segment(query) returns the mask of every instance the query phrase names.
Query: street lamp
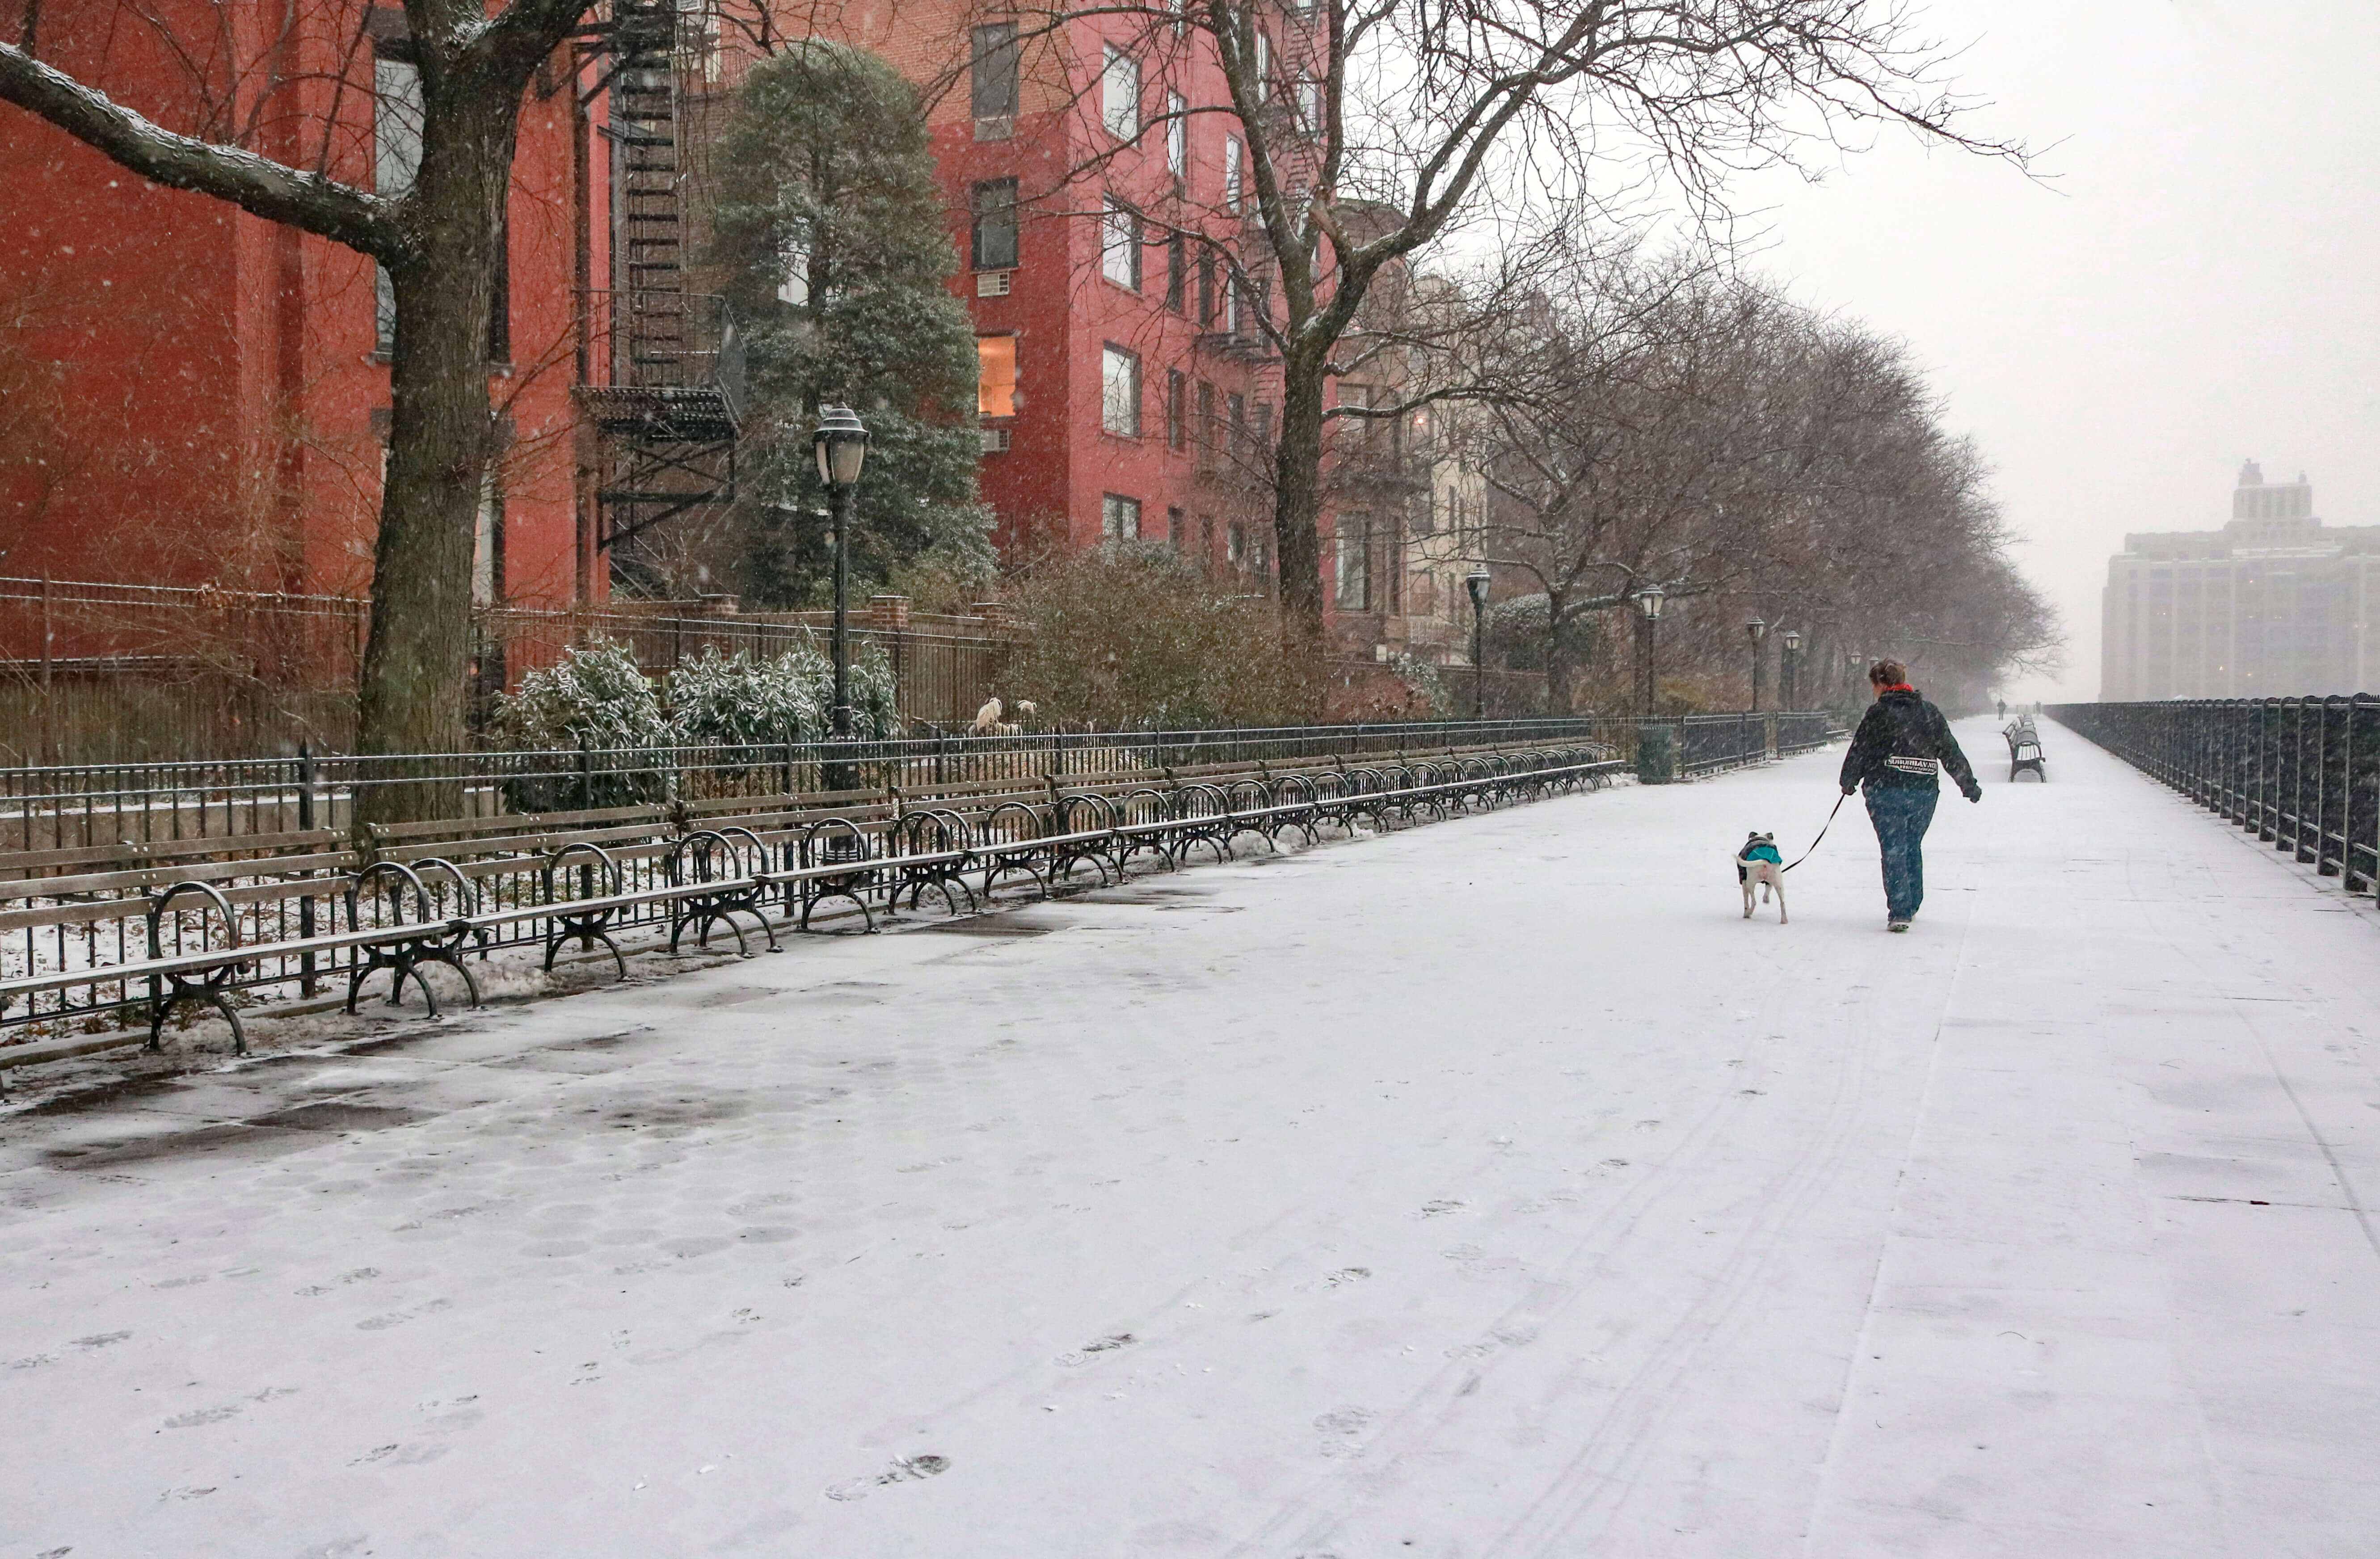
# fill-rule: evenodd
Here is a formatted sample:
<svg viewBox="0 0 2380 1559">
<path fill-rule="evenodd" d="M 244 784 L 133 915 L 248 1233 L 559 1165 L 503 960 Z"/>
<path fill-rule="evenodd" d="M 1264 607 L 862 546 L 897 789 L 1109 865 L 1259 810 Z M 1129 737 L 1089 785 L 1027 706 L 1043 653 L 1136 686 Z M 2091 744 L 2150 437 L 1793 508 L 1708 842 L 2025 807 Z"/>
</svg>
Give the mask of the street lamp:
<svg viewBox="0 0 2380 1559">
<path fill-rule="evenodd" d="M 1799 629 L 1789 629 L 1781 633 L 1780 675 L 1780 708 L 1790 710 L 1795 707 L 1793 701 L 1796 695 L 1796 658 L 1800 651 L 1803 637 Z"/>
<path fill-rule="evenodd" d="M 1664 607 L 1665 592 L 1658 582 L 1647 584 L 1630 597 L 1639 613 L 1637 639 L 1642 713 L 1648 717 L 1654 713 L 1656 685 L 1654 661 L 1655 628 Z"/>
<path fill-rule="evenodd" d="M 1756 713 L 1759 710 L 1761 671 L 1762 667 L 1761 646 L 1769 626 L 1763 618 L 1756 616 L 1744 626 L 1751 644 L 1752 664 L 1750 713 Z"/>
<path fill-rule="evenodd" d="M 832 496 L 834 564 L 832 650 L 834 683 L 830 732 L 836 742 L 848 741 L 853 728 L 849 689 L 848 576 L 848 536 L 854 493 L 866 460 L 870 435 L 850 407 L 821 406 L 820 422 L 812 440 L 820 478 Z M 851 788 L 848 764 L 840 761 L 829 767 L 827 788 L 838 791 Z"/>
<path fill-rule="evenodd" d="M 1466 588 L 1474 608 L 1475 619 L 1473 656 L 1475 692 L 1475 721 L 1484 720 L 1484 615 L 1491 582 L 1490 573 L 1484 563 L 1475 564 L 1465 579 Z"/>
</svg>

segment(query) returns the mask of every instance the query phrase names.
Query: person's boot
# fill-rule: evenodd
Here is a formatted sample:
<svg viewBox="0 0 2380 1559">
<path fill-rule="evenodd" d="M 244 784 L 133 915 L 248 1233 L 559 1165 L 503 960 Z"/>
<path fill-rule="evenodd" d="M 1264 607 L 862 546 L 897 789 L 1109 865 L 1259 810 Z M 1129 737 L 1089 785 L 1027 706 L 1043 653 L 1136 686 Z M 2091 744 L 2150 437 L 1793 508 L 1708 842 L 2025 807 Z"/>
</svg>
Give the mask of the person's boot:
<svg viewBox="0 0 2380 1559">
<path fill-rule="evenodd" d="M 1911 920 L 1903 917 L 1888 920 L 1888 931 L 1894 933 L 1904 933 L 1910 929 Z"/>
</svg>

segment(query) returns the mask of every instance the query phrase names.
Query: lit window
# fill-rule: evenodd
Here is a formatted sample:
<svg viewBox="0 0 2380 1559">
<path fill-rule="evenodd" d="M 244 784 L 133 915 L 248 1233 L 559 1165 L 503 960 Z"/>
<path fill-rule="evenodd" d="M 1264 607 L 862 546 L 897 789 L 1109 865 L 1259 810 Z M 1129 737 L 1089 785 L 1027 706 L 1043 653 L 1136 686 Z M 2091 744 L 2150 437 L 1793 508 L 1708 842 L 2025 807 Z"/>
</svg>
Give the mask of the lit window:
<svg viewBox="0 0 2380 1559">
<path fill-rule="evenodd" d="M 1109 198 L 1102 219 L 1101 272 L 1106 280 L 1136 292 L 1142 284 L 1140 226 L 1138 213 L 1123 201 Z"/>
<path fill-rule="evenodd" d="M 1102 424 L 1106 432 L 1125 437 L 1140 436 L 1142 375 L 1140 357 L 1128 349 L 1110 343 L 1103 347 L 1101 393 Z"/>
<path fill-rule="evenodd" d="M 1139 128 L 1140 70 L 1137 59 L 1122 50 L 1110 45 L 1105 52 L 1105 65 L 1102 74 L 1101 121 L 1111 134 L 1126 140 L 1135 138 Z"/>
<path fill-rule="evenodd" d="M 1102 502 L 1102 534 L 1104 539 L 1113 542 L 1136 541 L 1139 536 L 1140 505 L 1137 499 L 1113 494 L 1104 494 Z"/>
<path fill-rule="evenodd" d="M 1011 335 L 978 336 L 979 375 L 978 384 L 978 414 L 986 418 L 1008 418 L 1016 412 L 1016 337 Z"/>
</svg>

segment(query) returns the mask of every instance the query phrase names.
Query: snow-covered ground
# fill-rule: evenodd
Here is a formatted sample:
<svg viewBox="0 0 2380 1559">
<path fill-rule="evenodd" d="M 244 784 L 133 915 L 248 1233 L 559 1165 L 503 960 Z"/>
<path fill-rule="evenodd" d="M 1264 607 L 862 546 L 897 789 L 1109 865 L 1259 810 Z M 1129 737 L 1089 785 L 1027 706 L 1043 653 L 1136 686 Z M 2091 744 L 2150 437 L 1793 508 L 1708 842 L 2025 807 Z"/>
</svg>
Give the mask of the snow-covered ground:
<svg viewBox="0 0 2380 1559">
<path fill-rule="evenodd" d="M 2358 1193 L 2380 1179 L 2373 917 L 2072 736 L 2048 729 L 2051 784 L 2009 786 L 1988 721 L 1961 729 L 1987 782 L 1979 809 L 1947 796 L 1929 849 L 1931 897 L 1912 935 L 1885 935 L 1871 834 L 1855 803 L 1792 883 L 1792 924 L 1742 920 L 1728 851 L 1755 826 L 1798 852 L 1831 803 L 1831 753 L 1700 784 L 1581 797 L 1267 861 L 1203 869 L 951 930 L 797 942 L 787 954 L 420 1027 L 346 1055 L 285 1054 L 0 1122 L 0 1555 L 262 1555 L 1316 1556 L 2367 1555 L 2380 1550 L 2380 1249 Z"/>
</svg>

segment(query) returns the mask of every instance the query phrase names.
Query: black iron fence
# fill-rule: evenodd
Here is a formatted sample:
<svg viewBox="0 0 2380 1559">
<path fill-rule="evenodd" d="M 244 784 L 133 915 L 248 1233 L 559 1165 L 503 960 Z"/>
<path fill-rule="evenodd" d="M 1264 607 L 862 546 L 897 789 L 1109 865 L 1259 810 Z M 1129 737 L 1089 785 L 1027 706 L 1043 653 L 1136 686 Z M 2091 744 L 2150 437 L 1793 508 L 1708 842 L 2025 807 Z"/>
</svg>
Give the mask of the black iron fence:
<svg viewBox="0 0 2380 1559">
<path fill-rule="evenodd" d="M 2380 696 L 2359 694 L 2310 698 L 2051 705 L 2049 716 L 2324 875 L 2339 877 L 2349 894 L 2372 893 L 2380 875 Z"/>
</svg>

